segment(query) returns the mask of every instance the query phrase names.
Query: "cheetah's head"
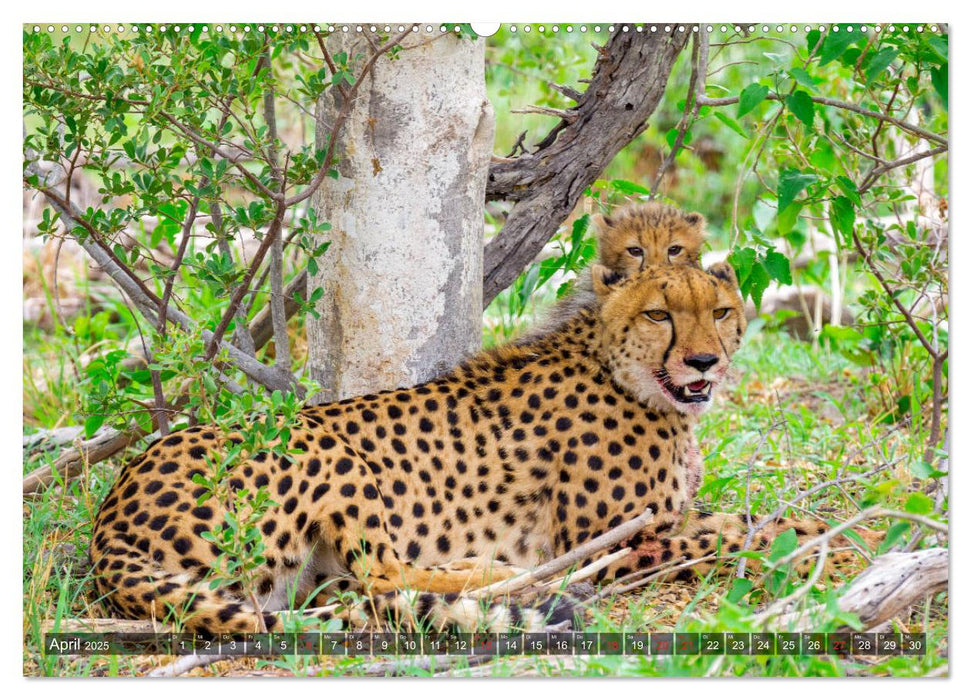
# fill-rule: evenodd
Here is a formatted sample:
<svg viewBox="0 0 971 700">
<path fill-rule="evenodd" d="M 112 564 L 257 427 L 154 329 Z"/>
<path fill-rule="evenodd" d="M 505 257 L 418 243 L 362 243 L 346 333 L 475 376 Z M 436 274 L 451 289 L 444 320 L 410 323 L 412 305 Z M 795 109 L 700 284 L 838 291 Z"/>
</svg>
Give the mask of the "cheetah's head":
<svg viewBox="0 0 971 700">
<path fill-rule="evenodd" d="M 600 354 L 611 370 L 615 382 L 640 400 L 662 409 L 672 406 L 681 413 L 697 415 L 710 405 L 713 390 L 725 380 L 732 354 L 737 350 L 746 326 L 742 302 L 734 272 L 728 263 L 719 263 L 705 270 L 687 266 L 650 266 L 631 277 L 624 277 L 601 266 L 593 269 L 594 289 L 601 303 L 599 309 L 602 326 Z"/>
</svg>

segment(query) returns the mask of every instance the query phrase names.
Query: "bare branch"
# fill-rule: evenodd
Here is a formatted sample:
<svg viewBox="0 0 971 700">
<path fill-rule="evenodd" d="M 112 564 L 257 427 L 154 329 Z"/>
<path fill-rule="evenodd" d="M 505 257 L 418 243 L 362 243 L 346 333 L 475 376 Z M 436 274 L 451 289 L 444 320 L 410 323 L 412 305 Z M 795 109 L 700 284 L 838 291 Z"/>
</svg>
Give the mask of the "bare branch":
<svg viewBox="0 0 971 700">
<path fill-rule="evenodd" d="M 676 138 L 669 152 L 660 165 L 650 186 L 650 199 L 655 199 L 658 194 L 658 189 L 666 173 L 672 166 L 683 145 L 687 130 L 692 122 L 697 118 L 699 107 L 697 99 L 697 90 L 700 82 L 699 74 L 703 75 L 706 69 L 699 59 L 699 46 L 700 42 L 705 42 L 705 62 L 707 58 L 707 32 L 698 32 L 694 37 L 691 62 L 692 66 L 683 114 L 678 126 Z"/>
</svg>

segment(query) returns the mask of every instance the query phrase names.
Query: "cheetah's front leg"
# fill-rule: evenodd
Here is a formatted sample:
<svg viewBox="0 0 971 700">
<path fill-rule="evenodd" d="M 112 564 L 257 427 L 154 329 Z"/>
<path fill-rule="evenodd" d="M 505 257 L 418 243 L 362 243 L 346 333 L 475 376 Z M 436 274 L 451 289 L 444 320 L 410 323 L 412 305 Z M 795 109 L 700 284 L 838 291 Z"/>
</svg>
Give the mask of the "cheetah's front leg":
<svg viewBox="0 0 971 700">
<path fill-rule="evenodd" d="M 751 527 L 758 529 L 749 540 L 750 522 L 747 516 L 739 514 L 692 512 L 678 529 L 673 526 L 645 529 L 623 544 L 632 548 L 631 554 L 608 567 L 598 574 L 597 580 L 612 580 L 639 570 L 659 569 L 689 561 L 700 560 L 690 566 L 660 577 L 660 580 L 689 579 L 697 575 L 703 576 L 727 562 L 738 561 L 733 555 L 742 551 L 768 551 L 774 539 L 786 530 L 794 529 L 799 543 L 804 543 L 826 532 L 830 527 L 817 521 L 802 519 L 779 518 L 763 524 L 758 516 L 751 517 Z M 860 560 L 853 551 L 832 552 L 827 559 L 827 571 Z M 815 565 L 815 559 L 818 549 L 814 549 L 795 565 L 799 575 L 807 575 Z M 877 544 L 880 535 L 861 529 L 860 534 L 871 548 Z M 842 535 L 838 535 L 831 541 L 831 548 L 837 547 L 842 549 L 850 545 L 850 541 Z M 752 568 L 758 568 L 758 560 L 752 560 Z"/>
</svg>

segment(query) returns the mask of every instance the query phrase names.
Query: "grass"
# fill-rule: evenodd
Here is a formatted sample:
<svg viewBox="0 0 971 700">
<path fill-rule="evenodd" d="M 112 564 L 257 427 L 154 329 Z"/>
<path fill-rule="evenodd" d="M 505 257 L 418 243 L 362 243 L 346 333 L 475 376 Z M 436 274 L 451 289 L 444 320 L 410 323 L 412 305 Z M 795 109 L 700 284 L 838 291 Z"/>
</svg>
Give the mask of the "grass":
<svg viewBox="0 0 971 700">
<path fill-rule="evenodd" d="M 783 514 L 837 523 L 873 503 L 905 511 L 914 493 L 923 493 L 933 483 L 920 477 L 921 435 L 911 433 L 909 426 L 887 422 L 864 371 L 837 352 L 792 339 L 772 325 L 756 322 L 736 358 L 737 378 L 703 417 L 699 433 L 706 469 L 697 505 L 712 511 L 769 513 L 786 504 L 803 491 L 837 476 L 858 477 L 885 463 L 888 467 L 876 475 L 824 490 L 793 505 Z M 87 553 L 93 518 L 124 458 L 86 466 L 82 476 L 23 503 L 24 587 L 23 669 L 26 676 L 138 676 L 172 659 L 145 656 L 61 657 L 44 653 L 41 630 L 43 620 L 108 616 L 87 575 Z M 463 659 L 445 669 L 453 675 L 679 676 L 683 675 L 774 676 L 926 675 L 947 666 L 948 596 L 941 594 L 892 623 L 897 631 L 926 631 L 929 651 L 925 656 L 837 659 L 827 656 L 674 656 L 514 657 L 473 668 Z M 745 614 L 773 597 L 762 585 L 731 603 L 728 575 L 690 583 L 653 583 L 644 589 L 601 602 L 590 611 L 585 631 L 634 632 L 647 630 L 710 631 L 758 631 L 743 621 Z M 103 325 L 99 336 L 25 329 L 25 426 L 48 427 L 70 424 L 83 402 L 71 362 L 102 344 L 122 345 L 131 330 L 117 314 L 117 321 Z M 234 659 L 192 673 L 358 676 L 370 670 L 374 659 L 294 656 L 270 660 Z M 486 345 L 503 342 L 531 323 L 553 299 L 558 285 L 551 283 L 535 291 L 521 317 L 512 316 L 503 294 L 488 310 L 484 322 Z M 829 603 L 833 612 L 819 620 L 818 631 L 829 631 L 845 621 L 832 604 L 845 580 L 838 578 L 818 584 L 803 603 Z M 897 523 L 896 545 L 935 546 L 938 541 Z M 401 656 L 395 674 L 425 676 L 435 673 L 411 657 Z M 25 473 L 54 460 L 56 453 L 45 453 L 25 461 Z M 778 597 L 801 581 L 796 579 L 773 592 Z M 894 524 L 885 522 L 870 525 L 889 532 Z"/>
</svg>

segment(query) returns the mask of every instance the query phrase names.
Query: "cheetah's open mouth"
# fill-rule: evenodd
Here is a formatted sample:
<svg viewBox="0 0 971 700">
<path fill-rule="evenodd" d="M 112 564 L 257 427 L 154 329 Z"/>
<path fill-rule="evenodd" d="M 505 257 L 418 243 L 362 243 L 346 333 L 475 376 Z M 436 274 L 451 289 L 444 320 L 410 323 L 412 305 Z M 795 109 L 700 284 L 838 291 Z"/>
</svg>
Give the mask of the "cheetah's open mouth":
<svg viewBox="0 0 971 700">
<path fill-rule="evenodd" d="M 712 382 L 705 380 L 700 380 L 684 385 L 676 385 L 664 370 L 654 373 L 658 382 L 671 399 L 680 403 L 703 403 L 711 400 Z"/>
</svg>

